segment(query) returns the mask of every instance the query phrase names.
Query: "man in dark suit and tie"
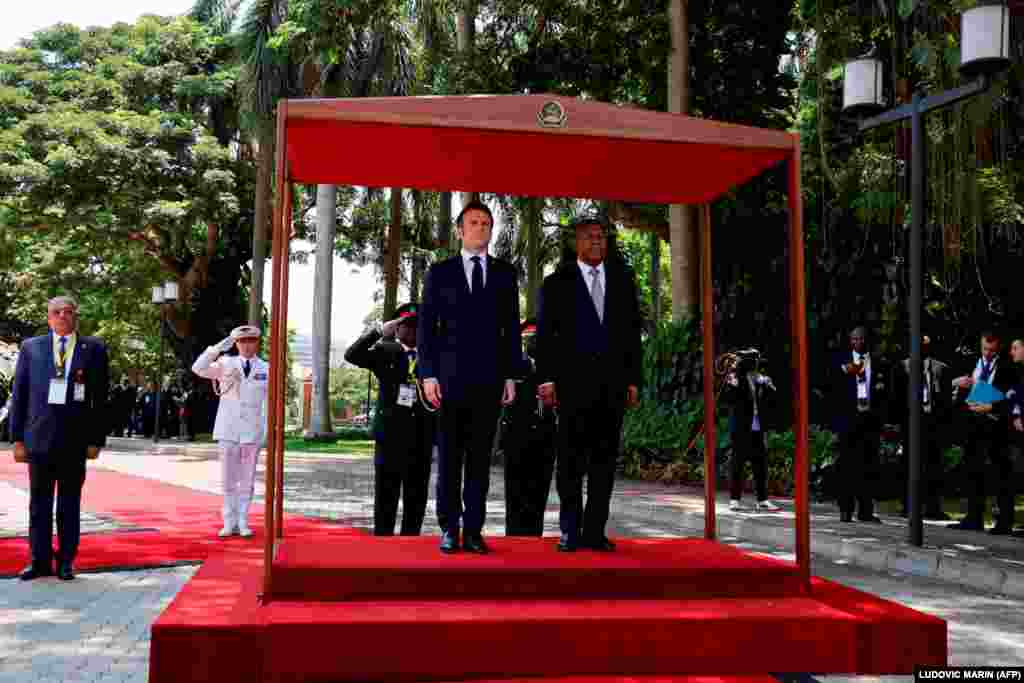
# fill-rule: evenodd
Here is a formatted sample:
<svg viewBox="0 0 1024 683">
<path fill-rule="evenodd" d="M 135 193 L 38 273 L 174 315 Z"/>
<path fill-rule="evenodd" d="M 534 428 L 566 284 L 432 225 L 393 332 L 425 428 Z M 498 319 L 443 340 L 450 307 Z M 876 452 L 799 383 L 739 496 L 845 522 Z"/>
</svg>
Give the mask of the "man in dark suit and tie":
<svg viewBox="0 0 1024 683">
<path fill-rule="evenodd" d="M 379 395 L 374 423 L 375 453 L 374 534 L 378 536 L 394 536 L 399 496 L 403 498 L 403 515 L 400 534 L 404 536 L 420 534 L 427 504 L 435 419 L 419 398 L 415 376 L 417 360 L 417 320 L 416 305 L 411 303 L 398 308 L 394 319 L 366 332 L 349 347 L 345 354 L 346 361 L 362 368 L 371 370 L 379 379 Z"/>
<path fill-rule="evenodd" d="M 442 532 L 441 551 L 448 554 L 459 550 L 460 524 L 463 531 L 461 547 L 468 552 L 485 553 L 489 550 L 482 537 L 490 469 L 490 458 L 501 405 L 511 403 L 515 397 L 514 379 L 519 371 L 520 342 L 517 273 L 510 264 L 487 255 L 494 220 L 488 207 L 477 200 L 467 204 L 456 219 L 463 247 L 458 255 L 433 265 L 426 274 L 418 325 L 418 372 L 426 399 L 440 411 L 437 511 Z"/>
<path fill-rule="evenodd" d="M 556 484 L 560 500 L 560 551 L 573 552 L 580 546 L 606 552 L 614 550 L 614 545 L 605 535 L 625 407 L 637 404 L 641 382 L 641 322 L 633 273 L 622 264 L 608 259 L 608 232 L 603 219 L 588 217 L 574 220 L 576 259 L 564 264 L 543 281 L 538 320 L 537 370 L 539 395 L 547 405 L 559 405 L 558 452 Z M 584 510 L 582 490 L 584 475 L 588 482 L 588 496 Z"/>
<path fill-rule="evenodd" d="M 11 422 L 15 461 L 28 463 L 30 484 L 30 536 L 31 564 L 19 575 L 23 581 L 54 574 L 52 540 L 54 486 L 57 490 L 57 529 L 58 533 L 57 574 L 63 580 L 73 580 L 73 563 L 79 543 L 81 491 L 85 480 L 87 459 L 95 459 L 105 444 L 108 429 L 106 406 L 109 389 L 109 365 L 106 347 L 101 339 L 76 335 L 78 306 L 73 297 L 59 296 L 47 302 L 49 334 L 25 340 L 21 348 L 14 378 Z"/>
<path fill-rule="evenodd" d="M 840 521 L 851 522 L 856 507 L 858 521 L 877 523 L 882 522 L 874 513 L 874 500 L 877 484 L 881 431 L 890 409 L 891 393 L 889 368 L 881 357 L 872 354 L 868 351 L 866 330 L 862 327 L 856 327 L 849 334 L 850 350 L 838 353 L 832 363 L 834 400 L 833 429 L 839 436 L 839 457 L 837 468 L 840 479 Z"/>
<path fill-rule="evenodd" d="M 1005 395 L 1016 384 L 1016 373 L 1012 364 L 1004 362 L 999 355 L 1001 344 L 1000 337 L 992 332 L 983 332 L 981 336 L 980 355 L 962 375 L 952 380 L 954 410 L 962 417 L 966 433 L 963 462 L 966 476 L 968 511 L 965 517 L 950 528 L 978 531 L 983 530 L 986 498 L 986 477 L 989 462 L 995 466 L 999 488 L 998 495 L 999 517 L 990 533 L 1003 536 L 1012 532 L 1014 519 L 1013 469 L 1007 453 L 1008 423 L 1006 400 L 987 403 L 969 401 L 970 392 L 976 384 L 987 383 Z"/>
</svg>

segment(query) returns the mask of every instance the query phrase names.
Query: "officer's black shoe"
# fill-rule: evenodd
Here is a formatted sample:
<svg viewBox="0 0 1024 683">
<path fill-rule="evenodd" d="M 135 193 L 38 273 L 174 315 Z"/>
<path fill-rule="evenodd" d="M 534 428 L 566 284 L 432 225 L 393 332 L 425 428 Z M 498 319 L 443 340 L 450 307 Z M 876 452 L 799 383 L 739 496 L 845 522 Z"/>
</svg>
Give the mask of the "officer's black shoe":
<svg viewBox="0 0 1024 683">
<path fill-rule="evenodd" d="M 575 539 L 571 538 L 569 534 L 562 533 L 557 546 L 557 550 L 561 552 L 575 552 L 577 548 L 577 543 Z"/>
<path fill-rule="evenodd" d="M 58 566 L 57 573 L 58 578 L 62 580 L 69 581 L 75 578 L 73 571 L 72 563 L 69 561 L 61 561 Z"/>
<path fill-rule="evenodd" d="M 603 536 L 597 539 L 588 541 L 585 543 L 585 547 L 600 552 L 614 552 L 616 548 L 616 545 L 606 537 Z"/>
<path fill-rule="evenodd" d="M 959 522 L 948 526 L 947 528 L 958 530 L 981 531 L 984 529 L 983 525 L 981 521 L 972 520 L 965 518 Z"/>
<path fill-rule="evenodd" d="M 879 524 L 882 524 L 882 520 L 876 516 L 873 515 L 868 517 L 859 517 L 856 519 L 860 522 Z"/>
<path fill-rule="evenodd" d="M 923 514 L 923 519 L 933 521 L 950 521 L 951 518 L 945 513 L 941 511 L 926 511 L 924 515 Z"/>
<path fill-rule="evenodd" d="M 844 523 L 851 523 L 853 520 L 852 513 L 840 513 L 840 521 Z"/>
<path fill-rule="evenodd" d="M 997 524 L 987 532 L 991 535 L 1009 535 L 1014 531 L 1011 525 Z"/>
<path fill-rule="evenodd" d="M 479 534 L 465 535 L 463 541 L 463 550 L 467 552 L 482 554 L 486 554 L 490 552 L 490 549 L 484 541 L 483 537 Z"/>
<path fill-rule="evenodd" d="M 442 536 L 440 547 L 441 552 L 448 554 L 458 552 L 459 548 L 458 538 L 457 534 L 445 531 Z"/>
<path fill-rule="evenodd" d="M 33 580 L 37 578 L 53 576 L 53 570 L 49 563 L 45 565 L 33 563 L 26 567 L 19 575 L 20 580 L 27 581 Z"/>
</svg>

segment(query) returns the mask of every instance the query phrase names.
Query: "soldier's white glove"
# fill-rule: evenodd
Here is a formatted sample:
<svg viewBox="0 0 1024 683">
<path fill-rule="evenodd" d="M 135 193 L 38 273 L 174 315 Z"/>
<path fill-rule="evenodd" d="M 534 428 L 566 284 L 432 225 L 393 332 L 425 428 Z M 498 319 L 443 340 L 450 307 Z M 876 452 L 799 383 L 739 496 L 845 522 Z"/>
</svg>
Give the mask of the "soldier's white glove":
<svg viewBox="0 0 1024 683">
<path fill-rule="evenodd" d="M 226 353 L 232 349 L 235 343 L 235 341 L 230 335 L 214 346 L 221 354 Z"/>
</svg>

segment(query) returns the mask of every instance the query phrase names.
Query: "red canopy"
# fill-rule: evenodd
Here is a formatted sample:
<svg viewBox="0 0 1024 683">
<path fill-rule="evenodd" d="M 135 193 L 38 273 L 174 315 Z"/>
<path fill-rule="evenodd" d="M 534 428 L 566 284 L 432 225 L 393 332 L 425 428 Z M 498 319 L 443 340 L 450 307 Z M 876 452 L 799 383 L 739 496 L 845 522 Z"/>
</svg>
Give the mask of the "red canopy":
<svg viewBox="0 0 1024 683">
<path fill-rule="evenodd" d="M 543 197 L 579 197 L 640 202 L 703 205 L 701 228 L 701 263 L 705 401 L 705 501 L 705 536 L 715 539 L 715 401 L 710 202 L 782 160 L 789 160 L 789 309 L 793 344 L 796 526 L 796 558 L 806 586 L 810 586 L 808 475 L 807 338 L 799 136 L 782 131 L 755 128 L 570 98 L 543 95 L 377 98 L 281 101 L 277 107 L 277 201 L 273 238 L 272 371 L 269 397 L 264 600 L 271 594 L 273 539 L 282 537 L 283 502 L 284 402 L 289 246 L 292 216 L 291 188 L 293 183 L 349 185 L 486 192 Z"/>
<path fill-rule="evenodd" d="M 571 98 L 540 95 L 483 95 L 455 97 L 406 97 L 288 101 L 285 133 L 289 179 L 294 182 L 502 193 L 525 196 L 562 196 L 642 202 L 699 204 L 714 199 L 787 157 L 799 140 L 793 134 Z"/>
</svg>

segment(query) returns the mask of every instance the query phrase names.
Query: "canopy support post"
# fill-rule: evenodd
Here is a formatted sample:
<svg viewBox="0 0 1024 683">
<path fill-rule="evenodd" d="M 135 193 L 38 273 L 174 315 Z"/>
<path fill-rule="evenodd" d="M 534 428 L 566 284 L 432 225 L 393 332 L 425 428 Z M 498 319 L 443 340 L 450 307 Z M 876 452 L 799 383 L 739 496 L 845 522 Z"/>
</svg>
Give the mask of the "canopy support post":
<svg viewBox="0 0 1024 683">
<path fill-rule="evenodd" d="M 714 324 L 712 264 L 711 258 L 712 246 L 710 203 L 703 203 L 701 207 L 701 247 L 700 262 L 702 301 L 702 331 L 704 367 L 703 374 L 704 400 L 704 459 L 705 481 L 705 539 L 716 540 L 716 500 L 717 478 L 715 446 L 717 442 L 716 427 L 716 405 L 714 381 Z"/>
<path fill-rule="evenodd" d="M 795 551 L 798 570 L 806 590 L 810 591 L 809 464 L 808 438 L 809 434 L 809 415 L 808 348 L 806 310 L 805 265 L 801 184 L 801 152 L 799 136 L 794 135 L 789 169 L 788 188 L 789 234 L 790 308 L 794 404 L 793 425 L 795 445 L 794 467 L 795 513 L 796 524 Z"/>
<path fill-rule="evenodd" d="M 277 539 L 283 538 L 283 515 L 284 443 L 284 410 L 288 377 L 287 358 L 288 333 L 287 322 L 289 275 L 290 238 L 292 230 L 293 208 L 292 184 L 285 179 L 282 218 L 282 237 L 278 255 L 282 265 L 279 326 L 278 332 L 280 341 L 279 354 L 274 358 L 278 375 L 278 405 L 276 409 L 281 418 L 274 436 L 276 445 L 275 500 L 275 535 Z"/>
</svg>

